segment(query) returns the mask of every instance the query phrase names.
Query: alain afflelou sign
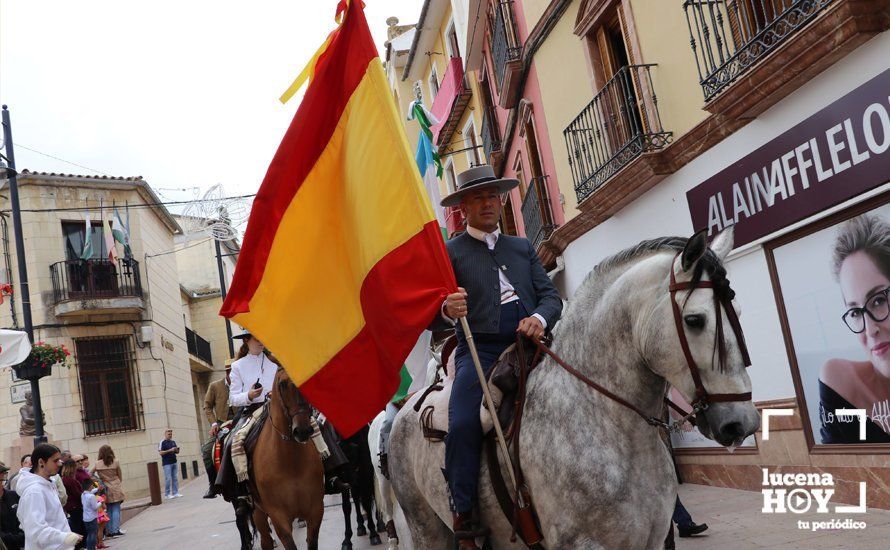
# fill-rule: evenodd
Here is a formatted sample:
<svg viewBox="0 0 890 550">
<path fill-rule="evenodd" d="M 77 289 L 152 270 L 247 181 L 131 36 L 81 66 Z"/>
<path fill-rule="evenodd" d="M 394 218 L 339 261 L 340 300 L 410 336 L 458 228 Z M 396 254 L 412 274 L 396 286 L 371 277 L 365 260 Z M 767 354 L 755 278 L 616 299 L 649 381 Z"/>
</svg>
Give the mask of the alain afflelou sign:
<svg viewBox="0 0 890 550">
<path fill-rule="evenodd" d="M 890 71 L 889 69 L 687 192 L 687 198 L 695 230 L 707 228 L 710 236 L 730 225 L 735 225 L 735 246 L 741 246 L 876 187 L 890 180 Z"/>
</svg>

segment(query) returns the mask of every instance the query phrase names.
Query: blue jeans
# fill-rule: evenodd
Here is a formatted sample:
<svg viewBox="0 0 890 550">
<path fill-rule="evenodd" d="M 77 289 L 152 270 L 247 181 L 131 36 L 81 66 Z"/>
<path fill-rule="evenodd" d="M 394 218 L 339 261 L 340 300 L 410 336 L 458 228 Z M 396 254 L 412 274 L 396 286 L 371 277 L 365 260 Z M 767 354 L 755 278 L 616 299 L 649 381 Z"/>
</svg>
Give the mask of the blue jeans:
<svg viewBox="0 0 890 550">
<path fill-rule="evenodd" d="M 98 524 L 96 519 L 84 523 L 85 535 L 85 545 L 88 550 L 95 550 L 97 545 L 97 540 Z"/>
<path fill-rule="evenodd" d="M 169 495 L 171 496 L 179 493 L 177 463 L 171 464 L 164 464 L 163 467 L 165 478 L 165 495 Z M 171 484 L 172 486 L 172 493 L 171 490 Z"/>
<path fill-rule="evenodd" d="M 108 534 L 117 534 L 120 528 L 121 508 L 122 502 L 106 503 L 107 512 L 109 517 L 109 521 L 106 530 Z"/>
<path fill-rule="evenodd" d="M 468 347 L 461 331 L 457 331 L 459 342 L 455 352 L 456 371 L 449 404 L 449 427 L 445 442 L 446 452 L 445 467 L 455 512 L 462 513 L 471 511 L 476 501 L 483 437 L 480 415 L 480 408 L 483 398 L 482 388 Z M 482 368 L 486 375 L 502 352 L 516 341 L 516 331 L 519 321 L 526 316 L 525 309 L 518 300 L 500 306 L 499 334 L 473 335 Z"/>
</svg>

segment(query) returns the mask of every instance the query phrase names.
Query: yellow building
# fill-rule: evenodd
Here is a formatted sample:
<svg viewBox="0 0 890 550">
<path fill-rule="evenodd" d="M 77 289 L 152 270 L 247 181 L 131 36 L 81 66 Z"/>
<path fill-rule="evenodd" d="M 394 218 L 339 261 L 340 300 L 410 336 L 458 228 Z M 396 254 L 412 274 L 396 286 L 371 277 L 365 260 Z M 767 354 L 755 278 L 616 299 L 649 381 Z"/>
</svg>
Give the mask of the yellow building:
<svg viewBox="0 0 890 550">
<path fill-rule="evenodd" d="M 147 462 L 159 462 L 157 447 L 169 426 L 180 448 L 181 477 L 191 478 L 198 473 L 200 442 L 174 246 L 180 227 L 142 177 L 124 178 L 35 173 L 23 170 L 18 179 L 35 340 L 68 347 L 72 354 L 71 368 L 57 366 L 39 383 L 49 442 L 75 453 L 86 453 L 94 463 L 100 446 L 109 444 L 122 464 L 125 491 L 131 500 L 148 495 Z M 32 448 L 32 437 L 19 435 L 19 413 L 28 384 L 15 379 L 9 370 L 0 381 L 0 438 L 6 464 L 18 464 L 20 456 Z M 2 192 L 3 256 L 3 280 L 12 284 L 16 292 L 0 309 L 0 323 L 6 327 L 23 327 L 17 257 L 10 225 L 8 192 Z M 128 226 L 133 256 L 115 259 L 109 260 L 100 216 L 110 217 L 115 206 Z M 93 254 L 83 260 L 87 214 L 91 222 L 90 239 Z"/>
<path fill-rule="evenodd" d="M 725 264 L 743 312 L 741 320 L 753 364 L 749 370 L 755 405 L 760 409 L 789 409 L 794 415 L 772 423 L 768 442 L 759 432 L 731 457 L 696 431 L 673 434 L 681 474 L 689 481 L 761 491 L 762 469 L 834 474 L 836 500 L 859 504 L 859 482 L 866 482 L 868 506 L 890 508 L 890 494 L 886 490 L 890 433 L 887 400 L 860 402 L 868 412 L 871 437 L 839 441 L 825 389 L 830 383 L 822 366 L 839 357 L 871 357 L 840 319 L 846 308 L 830 266 L 833 241 L 843 222 L 864 213 L 886 219 L 890 214 L 890 186 L 885 153 L 890 145 L 890 107 L 886 94 L 890 81 L 890 6 L 887 1 L 699 0 L 523 0 L 519 9 L 529 30 L 521 61 L 537 73 L 567 222 L 550 236 L 545 255 L 562 256 L 565 269 L 556 279 L 569 299 L 595 265 L 620 250 L 649 238 L 735 228 L 736 247 Z M 771 182 L 771 192 L 760 193 L 763 181 Z"/>
</svg>

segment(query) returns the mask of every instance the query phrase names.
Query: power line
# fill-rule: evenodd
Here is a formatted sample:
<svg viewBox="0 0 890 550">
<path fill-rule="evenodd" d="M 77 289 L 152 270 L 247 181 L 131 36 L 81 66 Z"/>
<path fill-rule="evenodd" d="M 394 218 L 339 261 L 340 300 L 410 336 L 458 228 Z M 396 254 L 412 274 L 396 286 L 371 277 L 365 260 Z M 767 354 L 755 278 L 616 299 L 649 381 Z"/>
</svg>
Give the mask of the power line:
<svg viewBox="0 0 890 550">
<path fill-rule="evenodd" d="M 45 153 L 21 144 L 16 142 L 15 147 L 18 148 L 22 148 L 43 156 L 56 160 L 103 175 L 110 177 L 115 177 L 110 174 L 76 163 Z"/>
<path fill-rule="evenodd" d="M 133 209 L 138 208 L 147 208 L 161 206 L 183 205 L 186 204 L 232 200 L 251 198 L 256 196 L 256 193 L 219 199 L 196 199 L 185 201 L 171 201 L 140 204 L 121 206 L 125 208 Z M 80 207 L 54 208 L 40 209 L 21 209 L 20 212 L 67 212 L 96 211 L 113 208 L 110 206 L 82 206 Z M 5 210 L 0 210 L 0 212 L 10 212 L 11 210 L 7 209 Z"/>
<path fill-rule="evenodd" d="M 146 254 L 145 257 L 148 258 L 152 258 L 166 255 L 178 252 L 200 245 L 204 244 L 211 241 L 211 237 L 206 239 L 202 240 L 184 247 L 163 252 L 154 254 Z"/>
</svg>

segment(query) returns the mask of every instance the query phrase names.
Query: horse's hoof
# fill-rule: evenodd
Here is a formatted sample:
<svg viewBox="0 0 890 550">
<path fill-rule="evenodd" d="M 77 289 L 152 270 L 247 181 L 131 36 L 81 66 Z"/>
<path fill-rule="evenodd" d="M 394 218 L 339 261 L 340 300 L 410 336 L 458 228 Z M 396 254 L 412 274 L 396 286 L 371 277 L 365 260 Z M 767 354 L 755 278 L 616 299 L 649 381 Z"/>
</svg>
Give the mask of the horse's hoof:
<svg viewBox="0 0 890 550">
<path fill-rule="evenodd" d="M 382 543 L 382 541 L 379 535 L 380 534 L 375 533 L 370 536 L 369 542 L 371 546 L 375 546 L 383 544 Z"/>
<path fill-rule="evenodd" d="M 356 535 L 359 536 L 365 536 L 368 534 L 367 530 L 364 525 L 358 525 L 356 531 Z"/>
<path fill-rule="evenodd" d="M 353 550 L 353 546 L 351 542 L 344 542 L 341 547 L 341 550 Z"/>
</svg>

